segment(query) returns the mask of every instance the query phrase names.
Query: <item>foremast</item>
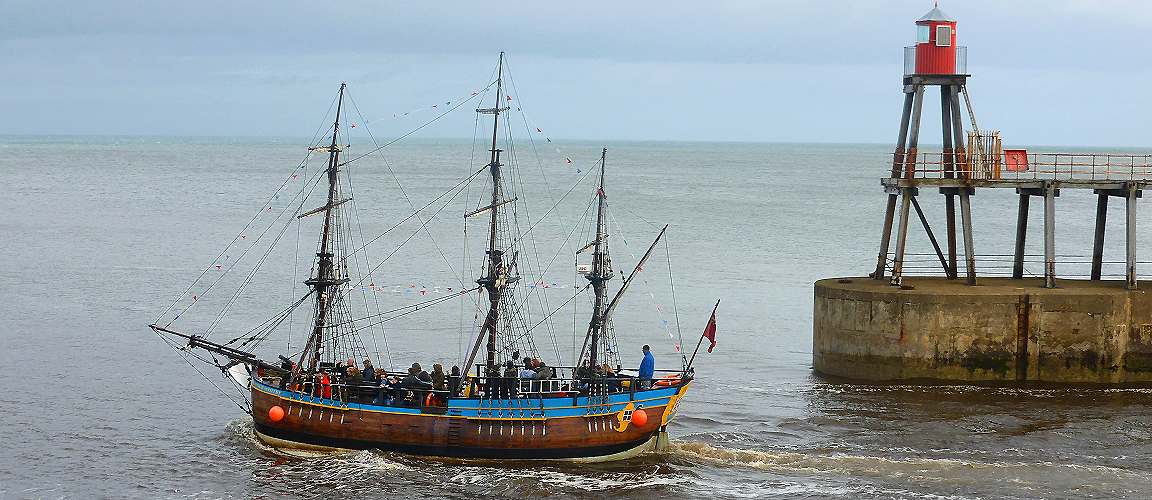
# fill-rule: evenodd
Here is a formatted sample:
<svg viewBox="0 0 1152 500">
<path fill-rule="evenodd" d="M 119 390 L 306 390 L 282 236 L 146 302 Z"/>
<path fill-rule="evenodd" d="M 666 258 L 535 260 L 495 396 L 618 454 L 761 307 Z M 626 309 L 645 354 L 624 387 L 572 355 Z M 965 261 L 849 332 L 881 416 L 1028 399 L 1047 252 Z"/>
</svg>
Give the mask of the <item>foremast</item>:
<svg viewBox="0 0 1152 500">
<path fill-rule="evenodd" d="M 324 215 L 320 245 L 317 255 L 316 273 L 304 283 L 312 288 L 316 298 L 315 303 L 314 327 L 294 371 L 297 375 L 307 364 L 307 372 L 315 372 L 321 359 L 324 342 L 325 331 L 335 295 L 332 290 L 341 284 L 348 282 L 348 278 L 337 276 L 334 265 L 333 240 L 334 209 L 344 201 L 338 200 L 338 175 L 341 148 L 337 142 L 342 110 L 342 105 L 346 84 L 342 82 L 339 92 L 330 146 L 313 148 L 311 150 L 328 152 L 328 165 L 327 169 L 328 191 L 326 204 L 319 209 L 308 212 L 302 216 L 323 211 Z"/>
</svg>

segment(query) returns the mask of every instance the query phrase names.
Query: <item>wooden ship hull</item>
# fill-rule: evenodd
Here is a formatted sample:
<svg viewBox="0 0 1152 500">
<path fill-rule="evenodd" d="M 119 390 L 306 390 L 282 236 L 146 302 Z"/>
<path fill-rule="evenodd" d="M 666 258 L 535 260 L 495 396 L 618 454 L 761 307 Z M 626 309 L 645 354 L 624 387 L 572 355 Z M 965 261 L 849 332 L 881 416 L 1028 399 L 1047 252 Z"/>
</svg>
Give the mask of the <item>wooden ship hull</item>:
<svg viewBox="0 0 1152 500">
<path fill-rule="evenodd" d="M 579 396 L 506 399 L 449 398 L 445 407 L 406 407 L 342 402 L 280 389 L 253 377 L 250 384 L 252 413 L 256 436 L 265 443 L 277 448 L 324 451 L 346 449 L 372 449 L 438 457 L 482 459 L 540 459 L 594 461 L 619 460 L 662 448 L 667 442 L 666 429 L 691 382 L 632 392 L 620 392 L 598 397 Z M 637 425 L 628 417 L 634 409 L 643 409 L 648 418 L 644 425 Z M 279 421 L 273 421 L 268 412 L 276 405 L 285 412 Z"/>
</svg>

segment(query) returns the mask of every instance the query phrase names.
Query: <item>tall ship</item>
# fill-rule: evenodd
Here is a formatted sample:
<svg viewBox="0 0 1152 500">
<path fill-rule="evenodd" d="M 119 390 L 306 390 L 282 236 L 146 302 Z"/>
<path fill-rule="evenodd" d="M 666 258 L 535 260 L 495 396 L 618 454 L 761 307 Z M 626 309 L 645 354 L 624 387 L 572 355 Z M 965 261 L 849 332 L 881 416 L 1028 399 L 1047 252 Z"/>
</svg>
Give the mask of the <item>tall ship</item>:
<svg viewBox="0 0 1152 500">
<path fill-rule="evenodd" d="M 617 308 L 664 237 L 668 225 L 659 230 L 641 257 L 617 280 L 610 251 L 606 148 L 588 174 L 595 189 L 584 217 L 592 239 L 574 253 L 579 283 L 571 288 L 561 306 L 580 299 L 590 304 L 585 321 L 574 324 L 572 352 L 579 354 L 567 364 L 540 351 L 532 333 L 556 311 L 526 307 L 536 294 L 554 293 L 539 276 L 526 274 L 526 236 L 536 226 L 524 223 L 514 208 L 526 192 L 509 178 L 506 166 L 513 140 L 505 132 L 512 96 L 507 93 L 505 55 L 501 53 L 493 81 L 451 109 L 491 96 L 492 107 L 479 107 L 477 122 L 491 125 L 485 164 L 436 200 L 459 194 L 464 183 L 484 183 L 483 199 L 465 214 L 466 223 L 484 225 L 483 251 L 464 252 L 478 271 L 473 282 L 394 305 L 378 297 L 375 282 L 393 264 L 383 259 L 373 267 L 365 256 L 370 243 L 358 222 L 348 169 L 353 164 L 386 147 L 374 142 L 368 154 L 350 155 L 345 139 L 350 126 L 347 87 L 341 83 L 330 129 L 309 147 L 308 156 L 321 166 L 310 171 L 307 159 L 291 175 L 301 186 L 285 210 L 284 227 L 269 224 L 267 251 L 257 258 L 235 292 L 216 300 L 207 320 L 188 321 L 221 279 L 211 275 L 230 271 L 237 261 L 225 252 L 149 327 L 199 370 L 202 362 L 218 368 L 237 392 L 212 382 L 251 415 L 256 438 L 276 448 L 313 450 L 374 449 L 427 456 L 475 459 L 548 459 L 594 461 L 622 459 L 665 447 L 668 427 L 695 377 L 692 362 L 676 343 L 677 369 L 655 371 L 646 344 L 640 370 L 622 369 L 613 320 Z M 365 339 L 393 319 L 409 315 L 442 314 L 455 300 L 476 308 L 478 319 L 453 368 L 387 363 L 377 351 L 374 357 Z M 221 320 L 236 303 L 253 292 L 248 287 L 288 230 L 308 219 L 319 234 L 314 254 L 308 255 L 309 273 L 297 295 L 264 321 L 244 330 Z M 307 338 L 276 353 L 267 345 L 295 321 Z M 715 344 L 715 308 L 697 347 L 707 338 Z M 422 227 L 433 221 L 416 210 L 396 223 L 417 219 Z M 259 239 L 242 231 L 234 242 Z M 352 300 L 367 289 L 371 299 Z M 629 332 L 628 339 L 645 338 L 643 333 Z M 276 196 L 290 193 L 283 185 Z"/>
</svg>

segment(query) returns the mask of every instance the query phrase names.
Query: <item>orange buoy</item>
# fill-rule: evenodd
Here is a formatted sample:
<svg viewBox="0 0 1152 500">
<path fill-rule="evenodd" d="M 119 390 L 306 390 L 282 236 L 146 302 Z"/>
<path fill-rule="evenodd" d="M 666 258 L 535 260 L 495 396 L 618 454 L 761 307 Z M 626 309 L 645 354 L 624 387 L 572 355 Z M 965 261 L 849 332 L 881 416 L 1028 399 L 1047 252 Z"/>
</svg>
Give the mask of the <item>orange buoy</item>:
<svg viewBox="0 0 1152 500">
<path fill-rule="evenodd" d="M 644 426 L 647 422 L 648 418 L 646 412 L 642 409 L 637 409 L 632 411 L 631 418 L 631 424 L 638 426 Z"/>
<path fill-rule="evenodd" d="M 273 422 L 278 422 L 282 420 L 285 416 L 285 412 L 283 408 L 279 406 L 273 406 L 268 410 L 268 415 L 269 419 Z"/>
</svg>

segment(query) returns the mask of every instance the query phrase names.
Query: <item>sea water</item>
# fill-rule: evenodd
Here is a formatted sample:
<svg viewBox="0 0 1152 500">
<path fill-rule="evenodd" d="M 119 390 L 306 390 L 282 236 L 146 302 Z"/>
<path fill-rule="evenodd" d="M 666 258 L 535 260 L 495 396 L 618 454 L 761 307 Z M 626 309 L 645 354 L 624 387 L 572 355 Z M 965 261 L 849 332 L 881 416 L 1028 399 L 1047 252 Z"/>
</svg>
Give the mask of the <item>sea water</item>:
<svg viewBox="0 0 1152 500">
<path fill-rule="evenodd" d="M 254 440 L 250 418 L 230 398 L 239 395 L 211 365 L 190 365 L 145 326 L 189 309 L 177 324 L 202 332 L 225 303 L 233 304 L 214 328 L 214 339 L 228 340 L 274 314 L 301 295 L 317 240 L 313 225 L 291 226 L 252 283 L 238 292 L 228 280 L 195 301 L 180 293 L 201 274 L 261 256 L 259 248 L 240 256 L 251 240 L 271 241 L 256 227 L 295 202 L 293 196 L 319 167 L 312 161 L 293 179 L 308 139 L 5 137 L 0 144 L 0 232 L 5 264 L 0 275 L 0 309 L 4 323 L 0 356 L 0 498 L 457 497 L 910 498 L 1149 497 L 1152 493 L 1152 392 L 1142 389 L 976 387 L 844 383 L 825 380 L 811 372 L 811 282 L 827 276 L 864 276 L 874 267 L 885 198 L 878 179 L 889 169 L 889 145 L 610 142 L 522 143 L 509 162 L 521 232 L 533 227 L 521 258 L 524 281 L 548 286 L 547 299 L 529 299 L 533 319 L 560 310 L 532 332 L 542 358 L 570 363 L 587 322 L 588 297 L 573 298 L 577 310 L 559 309 L 579 285 L 574 249 L 589 241 L 588 209 L 595 195 L 590 173 L 603 147 L 609 148 L 606 185 L 615 273 L 628 272 L 664 224 L 671 226 L 614 320 L 622 365 L 639 364 L 641 344 L 652 344 L 659 368 L 678 368 L 681 354 L 690 354 L 718 298 L 718 346 L 695 359 L 697 381 L 680 407 L 668 453 L 603 464 L 444 461 L 372 451 L 301 457 L 275 451 Z M 364 251 L 376 272 L 357 292 L 389 310 L 471 286 L 483 260 L 483 220 L 465 226 L 463 213 L 482 205 L 488 188 L 482 175 L 456 193 L 451 188 L 487 163 L 485 148 L 467 140 L 421 139 L 392 147 L 348 165 L 358 216 L 353 232 L 360 243 L 384 234 Z M 476 330 L 475 293 L 420 314 L 411 314 L 363 333 L 378 366 L 459 364 Z M 982 191 L 972 200 L 981 273 L 1009 272 L 994 256 L 1011 253 L 1015 194 Z M 1058 241 L 1062 272 L 1079 273 L 1090 250 L 1094 197 L 1066 191 L 1058 201 Z M 255 348 L 269 358 L 301 345 L 300 326 Z M 918 226 L 912 225 L 909 252 L 928 262 L 919 272 L 933 272 L 931 250 Z M 921 202 L 941 232 L 941 196 L 922 189 Z M 1122 234 L 1116 225 L 1105 260 L 1122 261 Z M 447 191 L 454 193 L 395 228 L 395 224 Z M 347 159 L 372 149 L 363 143 L 350 148 Z M 1029 254 L 1041 253 L 1040 239 L 1032 239 Z M 1149 248 L 1149 232 L 1141 231 L 1140 248 Z M 1152 223 L 1144 209 L 1137 224 Z"/>
</svg>

